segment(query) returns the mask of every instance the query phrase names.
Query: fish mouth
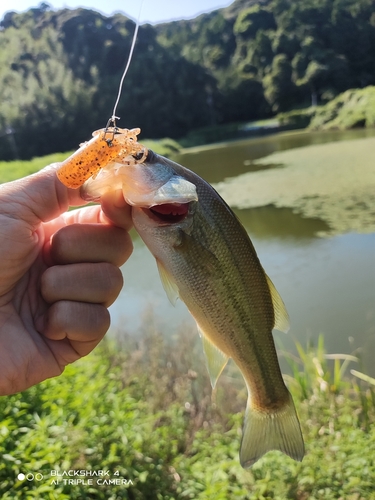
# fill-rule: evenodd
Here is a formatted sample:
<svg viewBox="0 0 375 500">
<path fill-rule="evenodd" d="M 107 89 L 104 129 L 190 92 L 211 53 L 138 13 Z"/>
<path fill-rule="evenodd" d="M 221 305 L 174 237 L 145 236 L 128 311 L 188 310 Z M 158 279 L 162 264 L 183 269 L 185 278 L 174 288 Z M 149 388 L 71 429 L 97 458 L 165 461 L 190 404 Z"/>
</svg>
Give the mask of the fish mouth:
<svg viewBox="0 0 375 500">
<path fill-rule="evenodd" d="M 190 203 L 167 203 L 153 206 L 147 209 L 143 208 L 143 211 L 151 218 L 159 223 L 167 224 L 171 224 L 180 222 L 185 219 L 189 212 Z"/>
</svg>

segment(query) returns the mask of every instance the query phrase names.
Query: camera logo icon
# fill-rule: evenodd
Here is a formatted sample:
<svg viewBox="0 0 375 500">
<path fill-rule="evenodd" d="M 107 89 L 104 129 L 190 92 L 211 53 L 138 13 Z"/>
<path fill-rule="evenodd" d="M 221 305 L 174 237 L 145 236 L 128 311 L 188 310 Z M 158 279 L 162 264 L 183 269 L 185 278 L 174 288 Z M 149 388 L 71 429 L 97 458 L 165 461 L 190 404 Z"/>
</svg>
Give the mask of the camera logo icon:
<svg viewBox="0 0 375 500">
<path fill-rule="evenodd" d="M 35 479 L 36 481 L 40 481 L 42 480 L 44 476 L 40 473 L 36 473 L 35 475 L 31 473 L 26 474 L 26 475 L 23 473 L 19 473 L 17 477 L 18 480 L 23 481 L 25 480 L 32 481 Z"/>
</svg>

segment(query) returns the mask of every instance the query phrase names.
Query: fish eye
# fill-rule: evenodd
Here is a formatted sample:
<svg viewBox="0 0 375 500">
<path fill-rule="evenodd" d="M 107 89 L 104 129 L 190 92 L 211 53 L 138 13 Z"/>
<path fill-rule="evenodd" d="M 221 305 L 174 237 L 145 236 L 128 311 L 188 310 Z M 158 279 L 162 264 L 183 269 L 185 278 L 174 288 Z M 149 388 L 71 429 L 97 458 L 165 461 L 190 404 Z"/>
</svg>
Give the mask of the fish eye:
<svg viewBox="0 0 375 500">
<path fill-rule="evenodd" d="M 145 154 L 145 150 L 143 148 L 142 150 L 133 155 L 132 154 L 133 158 L 137 161 L 140 161 L 142 158 L 143 160 L 143 158 Z M 146 160 L 147 156 L 145 159 Z"/>
</svg>

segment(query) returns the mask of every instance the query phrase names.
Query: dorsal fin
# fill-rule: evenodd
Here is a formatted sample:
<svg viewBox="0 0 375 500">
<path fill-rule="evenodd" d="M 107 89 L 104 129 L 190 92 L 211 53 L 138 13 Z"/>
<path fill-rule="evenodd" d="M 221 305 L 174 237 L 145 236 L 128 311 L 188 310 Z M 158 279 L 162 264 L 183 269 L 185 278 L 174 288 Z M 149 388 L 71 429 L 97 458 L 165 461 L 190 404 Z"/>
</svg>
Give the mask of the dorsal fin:
<svg viewBox="0 0 375 500">
<path fill-rule="evenodd" d="M 203 349 L 206 359 L 207 366 L 210 378 L 212 388 L 214 389 L 217 381 L 220 375 L 224 369 L 228 361 L 229 357 L 225 354 L 212 343 L 207 337 L 197 323 L 199 333 L 202 339 Z"/>
<path fill-rule="evenodd" d="M 281 297 L 275 287 L 270 278 L 266 275 L 267 282 L 268 284 L 272 299 L 273 305 L 274 310 L 275 320 L 274 328 L 283 332 L 286 333 L 288 332 L 290 327 L 289 316 L 286 310 L 285 305 Z"/>
</svg>

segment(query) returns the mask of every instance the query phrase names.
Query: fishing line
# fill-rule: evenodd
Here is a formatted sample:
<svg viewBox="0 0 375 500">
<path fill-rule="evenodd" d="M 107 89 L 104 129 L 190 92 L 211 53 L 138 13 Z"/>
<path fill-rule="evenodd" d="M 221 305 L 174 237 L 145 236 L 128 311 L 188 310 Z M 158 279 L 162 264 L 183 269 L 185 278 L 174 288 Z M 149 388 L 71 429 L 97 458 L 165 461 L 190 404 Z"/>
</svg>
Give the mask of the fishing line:
<svg viewBox="0 0 375 500">
<path fill-rule="evenodd" d="M 129 68 L 132 58 L 135 45 L 137 38 L 141 15 L 144 0 L 141 0 L 139 14 L 136 23 L 130 50 L 127 63 L 123 73 L 120 81 L 118 93 L 117 98 L 115 102 L 111 118 L 109 120 L 106 128 L 108 128 L 110 123 L 112 122 L 114 127 L 116 127 L 115 120 L 120 118 L 116 116 L 116 110 L 119 103 L 122 92 L 123 83 Z"/>
</svg>

